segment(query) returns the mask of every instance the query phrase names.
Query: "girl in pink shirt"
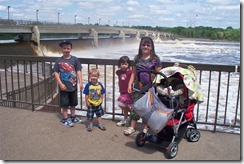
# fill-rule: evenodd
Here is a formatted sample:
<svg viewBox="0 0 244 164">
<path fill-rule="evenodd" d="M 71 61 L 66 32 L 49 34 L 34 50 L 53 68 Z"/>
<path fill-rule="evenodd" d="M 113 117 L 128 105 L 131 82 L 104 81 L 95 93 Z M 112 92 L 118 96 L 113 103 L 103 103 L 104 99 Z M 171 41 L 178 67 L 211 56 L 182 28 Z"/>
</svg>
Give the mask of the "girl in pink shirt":
<svg viewBox="0 0 244 164">
<path fill-rule="evenodd" d="M 119 83 L 119 89 L 120 95 L 118 98 L 118 103 L 119 107 L 123 110 L 124 114 L 124 116 L 123 120 L 117 123 L 117 126 L 124 126 L 129 124 L 128 115 L 128 114 L 130 111 L 131 106 L 133 102 L 132 95 L 131 93 L 128 93 L 128 85 L 132 71 L 130 68 L 130 60 L 128 56 L 122 56 L 119 60 L 118 66 L 119 68 L 116 72 L 117 77 L 118 75 Z"/>
</svg>

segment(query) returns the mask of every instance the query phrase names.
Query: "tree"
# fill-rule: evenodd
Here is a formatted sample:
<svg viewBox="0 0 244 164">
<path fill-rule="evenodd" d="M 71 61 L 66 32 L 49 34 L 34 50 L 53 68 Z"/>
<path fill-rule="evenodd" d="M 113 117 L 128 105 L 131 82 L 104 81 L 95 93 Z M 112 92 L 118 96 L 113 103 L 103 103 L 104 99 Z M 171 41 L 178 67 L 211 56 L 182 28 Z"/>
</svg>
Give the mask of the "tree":
<svg viewBox="0 0 244 164">
<path fill-rule="evenodd" d="M 216 32 L 212 32 L 210 38 L 213 40 L 217 40 L 218 38 L 218 37 Z"/>
<path fill-rule="evenodd" d="M 224 32 L 219 32 L 221 31 L 217 32 L 217 35 L 218 39 L 222 39 L 220 40 L 224 39 Z"/>
</svg>

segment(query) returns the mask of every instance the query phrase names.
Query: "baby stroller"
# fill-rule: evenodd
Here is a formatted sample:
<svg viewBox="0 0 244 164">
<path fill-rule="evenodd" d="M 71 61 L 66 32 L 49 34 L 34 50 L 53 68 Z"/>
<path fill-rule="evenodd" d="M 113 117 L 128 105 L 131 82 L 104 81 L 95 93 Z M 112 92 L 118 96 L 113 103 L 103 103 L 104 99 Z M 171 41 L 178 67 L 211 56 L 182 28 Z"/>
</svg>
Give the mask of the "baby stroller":
<svg viewBox="0 0 244 164">
<path fill-rule="evenodd" d="M 174 158 L 177 154 L 178 150 L 178 144 L 184 136 L 188 141 L 193 142 L 197 142 L 200 138 L 200 133 L 197 128 L 193 113 L 195 104 L 203 102 L 203 98 L 201 92 L 200 86 L 196 78 L 194 69 L 192 66 L 185 68 L 181 67 L 177 64 L 172 67 L 168 67 L 163 69 L 159 72 L 153 71 L 142 71 L 137 74 L 139 74 L 142 72 L 146 72 L 150 74 L 155 74 L 156 76 L 148 91 L 145 93 L 145 88 L 142 88 L 139 92 L 144 92 L 144 95 L 133 104 L 133 108 L 136 113 L 142 118 L 143 122 L 147 124 L 149 128 L 148 133 L 141 132 L 136 136 L 135 141 L 136 145 L 140 147 L 144 145 L 147 142 L 155 144 L 163 147 L 166 151 L 166 158 L 170 159 Z"/>
</svg>

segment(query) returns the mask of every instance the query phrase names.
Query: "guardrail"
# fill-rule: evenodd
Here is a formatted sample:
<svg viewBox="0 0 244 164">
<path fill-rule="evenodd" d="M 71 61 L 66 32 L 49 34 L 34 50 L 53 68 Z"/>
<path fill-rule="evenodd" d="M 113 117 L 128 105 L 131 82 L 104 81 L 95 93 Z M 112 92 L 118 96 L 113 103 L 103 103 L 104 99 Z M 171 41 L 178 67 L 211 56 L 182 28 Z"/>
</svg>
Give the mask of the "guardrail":
<svg viewBox="0 0 244 164">
<path fill-rule="evenodd" d="M 15 56 L 0 56 L 0 105 L 12 107 L 29 109 L 33 111 L 38 110 L 60 110 L 58 105 L 59 103 L 58 96 L 57 84 L 52 74 L 52 67 L 57 58 L 58 57 L 45 57 Z M 201 85 L 205 101 L 202 103 L 195 106 L 195 119 L 201 129 L 204 129 L 214 131 L 240 132 L 240 66 L 213 65 L 188 63 L 180 63 L 186 65 L 193 65 L 197 71 L 198 78 Z M 115 73 L 117 66 L 118 60 L 106 59 L 97 59 L 79 58 L 83 66 L 82 70 L 83 82 L 84 86 L 88 79 L 88 71 L 91 67 L 95 67 L 99 69 L 101 74 L 100 80 L 104 85 L 106 89 L 106 94 L 103 105 L 107 116 L 114 121 L 123 115 L 123 113 L 117 105 L 117 98 L 119 95 L 117 77 Z M 86 113 L 84 95 L 79 91 L 80 102 L 77 108 L 78 111 Z M 167 62 L 162 62 L 164 67 L 172 66 L 175 63 Z"/>
</svg>

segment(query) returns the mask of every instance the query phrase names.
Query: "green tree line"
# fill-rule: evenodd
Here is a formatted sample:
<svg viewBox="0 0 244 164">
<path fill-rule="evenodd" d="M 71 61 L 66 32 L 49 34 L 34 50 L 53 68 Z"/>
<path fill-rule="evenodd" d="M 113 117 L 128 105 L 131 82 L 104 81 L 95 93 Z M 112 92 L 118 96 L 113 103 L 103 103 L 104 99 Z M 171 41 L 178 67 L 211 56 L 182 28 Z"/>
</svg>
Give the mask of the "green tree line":
<svg viewBox="0 0 244 164">
<path fill-rule="evenodd" d="M 198 26 L 194 28 L 192 27 L 187 27 L 189 28 L 178 26 L 180 27 L 161 27 L 155 26 L 157 27 L 145 26 L 134 26 L 131 28 L 134 28 L 145 29 L 154 31 L 165 32 L 173 34 L 177 37 L 180 38 L 199 38 L 215 40 L 219 40 L 236 41 L 240 41 L 240 28 L 238 29 L 234 29 L 231 27 L 227 27 L 226 29 L 220 28 L 206 27 L 202 26 Z"/>
</svg>

